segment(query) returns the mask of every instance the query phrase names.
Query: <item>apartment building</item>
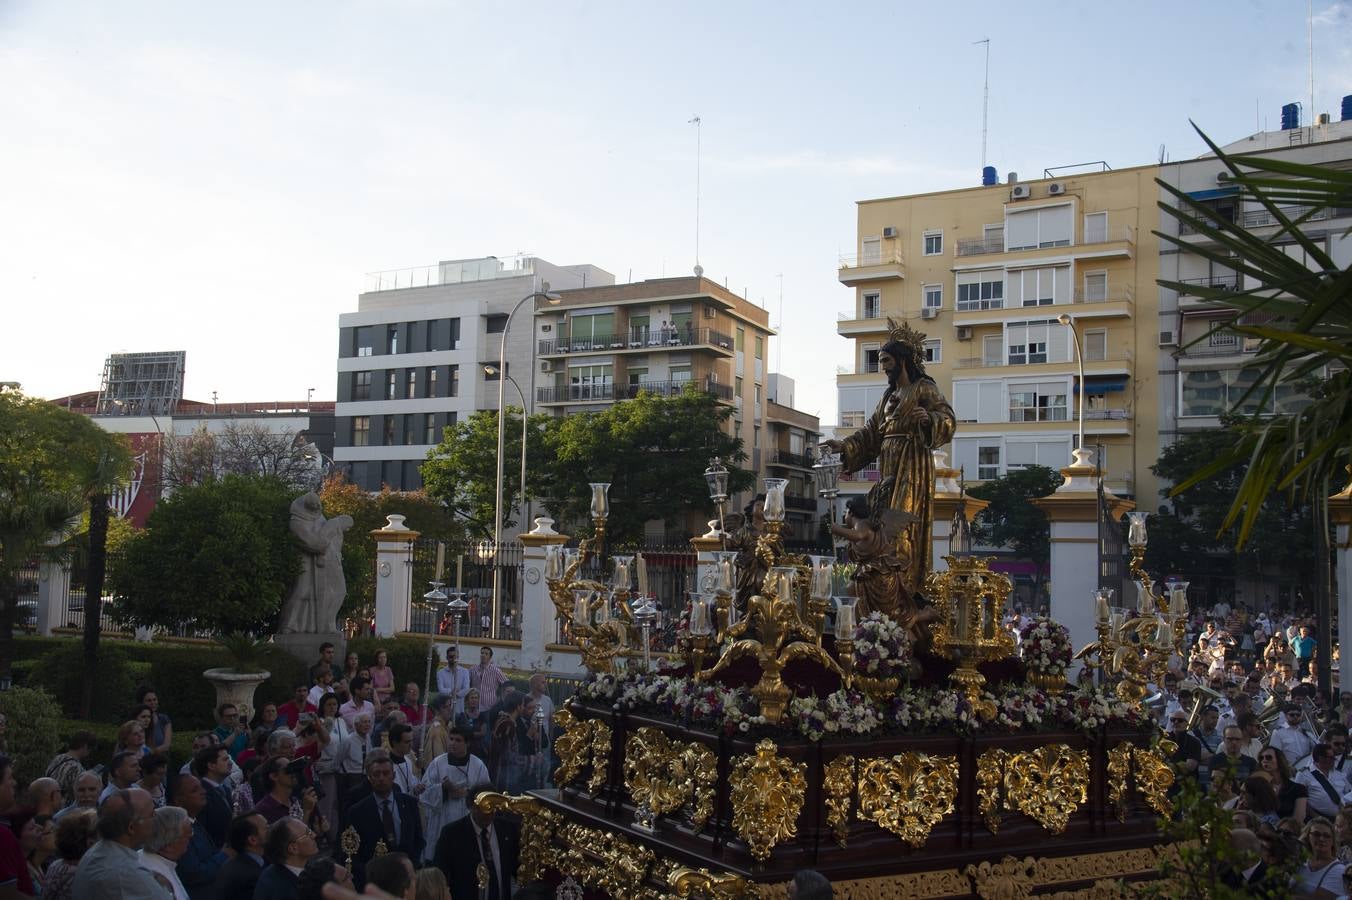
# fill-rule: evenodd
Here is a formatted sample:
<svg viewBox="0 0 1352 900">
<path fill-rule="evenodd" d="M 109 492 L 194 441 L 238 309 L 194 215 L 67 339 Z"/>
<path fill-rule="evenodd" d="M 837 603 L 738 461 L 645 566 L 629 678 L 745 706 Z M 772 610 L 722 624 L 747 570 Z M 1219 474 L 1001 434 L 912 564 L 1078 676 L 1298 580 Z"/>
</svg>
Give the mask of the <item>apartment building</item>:
<svg viewBox="0 0 1352 900">
<path fill-rule="evenodd" d="M 859 201 L 857 253 L 841 259 L 837 279 L 854 293 L 850 308 L 839 315 L 838 333 L 854 342 L 854 366 L 837 374 L 840 434 L 864 424 L 883 393 L 885 380 L 878 367 L 878 351 L 886 339 L 888 317 L 908 321 L 925 335 L 924 364 L 952 403 L 959 421 L 949 460 L 969 481 L 991 479 L 1033 463 L 1060 469 L 1069 463 L 1081 402 L 1085 413 L 1085 444 L 1093 448 L 1110 490 L 1133 497 L 1143 471 L 1154 461 L 1153 424 L 1156 418 L 1154 290 L 1160 252 L 1151 230 L 1158 223 L 1156 166 L 1113 171 L 1102 169 L 1025 181 L 1012 174 L 1007 182 L 933 193 Z M 842 482 L 843 494 L 865 492 L 878 473 L 867 469 Z M 1152 432 L 1151 453 L 1140 453 L 1141 424 Z M 1142 330 L 1138 305 L 1142 302 L 1151 314 Z M 1078 375 L 1077 336 L 1085 378 Z M 1059 324 L 1061 314 L 1069 315 L 1071 326 Z"/>
<path fill-rule="evenodd" d="M 786 489 L 785 540 L 810 542 L 815 540 L 820 517 L 826 510 L 825 504 L 818 499 L 812 467 L 815 461 L 817 444 L 823 439 L 818 417 L 794 408 L 794 381 L 781 373 L 771 373 L 769 377 L 769 395 L 765 416 L 767 432 L 762 461 L 765 475 L 789 479 Z"/>
<path fill-rule="evenodd" d="M 522 256 L 506 259 L 487 257 L 444 261 L 431 266 L 369 274 L 356 311 L 340 314 L 334 457 L 356 485 L 375 492 L 384 485 L 406 491 L 422 487 L 420 466 L 448 426 L 480 409 L 497 409 L 499 349 L 506 332 L 507 403 L 533 409 L 534 353 L 529 302 L 507 328 L 509 315 L 517 303 L 534 292 L 613 284 L 613 275 L 590 264 L 558 266 L 536 257 Z"/>
</svg>

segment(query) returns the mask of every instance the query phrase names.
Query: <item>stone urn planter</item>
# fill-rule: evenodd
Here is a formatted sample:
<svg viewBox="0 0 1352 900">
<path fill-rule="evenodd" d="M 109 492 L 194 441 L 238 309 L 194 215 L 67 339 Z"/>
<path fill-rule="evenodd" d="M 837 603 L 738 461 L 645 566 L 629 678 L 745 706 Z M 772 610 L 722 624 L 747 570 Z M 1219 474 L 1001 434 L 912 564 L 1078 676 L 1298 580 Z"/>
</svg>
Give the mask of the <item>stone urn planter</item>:
<svg viewBox="0 0 1352 900">
<path fill-rule="evenodd" d="M 257 687 L 269 678 L 271 673 L 262 667 L 261 663 L 268 646 L 266 642 L 241 634 L 224 635 L 216 641 L 230 658 L 231 666 L 210 668 L 202 674 L 215 688 L 217 709 L 223 704 L 234 704 L 238 709 L 241 721 L 247 721 L 254 712 L 253 700 Z"/>
</svg>

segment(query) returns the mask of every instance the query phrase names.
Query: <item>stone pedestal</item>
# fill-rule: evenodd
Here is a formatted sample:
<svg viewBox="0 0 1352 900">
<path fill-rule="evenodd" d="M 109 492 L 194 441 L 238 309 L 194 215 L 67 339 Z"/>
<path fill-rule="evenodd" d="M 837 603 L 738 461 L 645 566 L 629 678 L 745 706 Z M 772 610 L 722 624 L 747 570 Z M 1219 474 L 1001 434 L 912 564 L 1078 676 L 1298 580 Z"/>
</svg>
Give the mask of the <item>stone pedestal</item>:
<svg viewBox="0 0 1352 900">
<path fill-rule="evenodd" d="M 1032 501 L 1048 516 L 1050 532 L 1051 617 L 1070 631 L 1072 645 L 1077 649 L 1097 639 L 1093 593 L 1099 587 L 1098 470 L 1089 460 L 1093 451 L 1075 450 L 1073 464 L 1061 472 L 1065 482 L 1052 495 Z M 1132 502 L 1118 498 L 1104 490 L 1114 522 L 1135 506 Z"/>
<path fill-rule="evenodd" d="M 1343 651 L 1339 658 L 1339 683 L 1345 692 L 1352 684 L 1352 481 L 1343 490 L 1328 499 L 1329 517 L 1335 528 L 1335 546 L 1336 552 L 1333 575 L 1339 625 L 1338 642 Z"/>
<path fill-rule="evenodd" d="M 962 485 L 958 482 L 961 472 L 947 466 L 947 454 L 941 450 L 934 450 L 932 454 L 935 465 L 935 478 L 932 513 L 933 517 L 931 533 L 931 570 L 935 572 L 947 571 L 948 565 L 944 557 L 950 554 L 950 542 L 954 517 L 960 504 L 964 511 L 964 516 L 969 526 L 977 515 L 989 506 L 989 501 L 978 499 L 964 494 Z"/>
<path fill-rule="evenodd" d="M 412 557 L 413 543 L 420 534 L 405 527 L 403 515 L 388 515 L 386 527 L 370 532 L 377 543 L 376 572 L 376 611 L 375 634 L 382 637 L 393 635 L 410 629 L 412 595 Z"/>
<path fill-rule="evenodd" d="M 557 620 L 545 577 L 545 558 L 548 547 L 565 544 L 569 538 L 553 529 L 553 520 L 547 517 L 537 517 L 534 530 L 518 535 L 523 547 L 523 591 L 521 615 L 521 665 L 529 670 L 550 668 L 556 670 L 564 667 L 547 665 L 546 658 L 549 654 L 546 646 L 557 642 Z"/>
<path fill-rule="evenodd" d="M 342 661 L 346 655 L 346 635 L 342 632 L 329 634 L 305 634 L 295 633 L 274 635 L 273 643 L 301 661 L 308 667 L 319 663 L 320 647 L 323 643 L 332 643 L 335 649 L 334 658 Z"/>
</svg>

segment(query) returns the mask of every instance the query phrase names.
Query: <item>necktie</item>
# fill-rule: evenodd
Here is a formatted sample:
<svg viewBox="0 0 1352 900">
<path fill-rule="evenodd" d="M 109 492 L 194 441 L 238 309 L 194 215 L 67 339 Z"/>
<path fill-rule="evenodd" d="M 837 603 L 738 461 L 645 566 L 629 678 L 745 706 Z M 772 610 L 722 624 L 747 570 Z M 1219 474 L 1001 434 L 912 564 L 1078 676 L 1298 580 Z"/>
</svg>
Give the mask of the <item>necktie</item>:
<svg viewBox="0 0 1352 900">
<path fill-rule="evenodd" d="M 390 799 L 386 798 L 382 804 L 382 823 L 388 843 L 392 849 L 397 843 L 396 829 L 395 824 L 390 806 Z"/>
<path fill-rule="evenodd" d="M 500 894 L 498 886 L 497 867 L 493 855 L 488 829 L 486 827 L 480 830 L 482 860 L 489 872 L 489 897 L 493 900 L 498 900 Z"/>
</svg>

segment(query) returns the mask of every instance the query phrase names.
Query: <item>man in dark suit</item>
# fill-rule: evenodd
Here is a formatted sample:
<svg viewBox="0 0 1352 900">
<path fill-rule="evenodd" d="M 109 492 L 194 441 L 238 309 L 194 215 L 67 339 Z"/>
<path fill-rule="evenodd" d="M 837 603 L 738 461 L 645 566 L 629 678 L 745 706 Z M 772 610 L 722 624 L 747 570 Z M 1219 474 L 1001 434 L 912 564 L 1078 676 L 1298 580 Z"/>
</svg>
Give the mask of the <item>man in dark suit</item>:
<svg viewBox="0 0 1352 900">
<path fill-rule="evenodd" d="M 174 775 L 170 785 L 175 804 L 184 809 L 189 818 L 193 820 L 190 840 L 187 849 L 176 863 L 176 872 L 191 900 L 213 900 L 217 897 L 216 882 L 220 870 L 228 858 L 221 845 L 214 842 L 207 830 L 201 816 L 207 802 L 205 789 L 200 779 L 190 774 Z"/>
<path fill-rule="evenodd" d="M 377 750 L 368 754 L 365 766 L 366 777 L 371 789 L 370 794 L 348 809 L 340 834 L 350 826 L 356 830 L 361 842 L 359 851 L 353 856 L 353 879 L 360 889 L 365 883 L 365 865 L 375 853 L 377 843 L 383 842 L 386 851 L 401 851 L 411 859 L 420 859 L 425 842 L 418 801 L 394 788 L 393 762 L 385 751 Z M 335 856 L 342 854 L 341 845 L 335 849 Z"/>
<path fill-rule="evenodd" d="M 250 813 L 238 816 L 231 822 L 227 834 L 228 845 L 234 850 L 234 856 L 220 869 L 217 900 L 253 900 L 255 888 L 265 863 L 263 853 L 267 830 L 266 820 L 260 815 Z"/>
<path fill-rule="evenodd" d="M 471 793 L 470 814 L 444 826 L 437 842 L 432 862 L 446 875 L 453 900 L 479 900 L 479 866 L 484 865 L 489 887 L 488 900 L 510 900 L 519 860 L 520 847 L 519 830 L 515 823 L 480 811 L 475 803 L 480 795 L 493 790 L 492 786 L 480 786 Z"/>
<path fill-rule="evenodd" d="M 206 794 L 206 802 L 198 818 L 217 847 L 224 846 L 228 827 L 233 815 L 228 789 L 223 786 L 231 771 L 231 759 L 227 750 L 219 745 L 210 745 L 199 750 L 194 754 L 190 771 L 200 779 Z"/>
<path fill-rule="evenodd" d="M 298 874 L 310 859 L 318 853 L 315 834 L 303 823 L 291 817 L 283 817 L 269 827 L 264 848 L 268 865 L 261 871 L 252 900 L 295 900 L 297 893 Z"/>
</svg>

